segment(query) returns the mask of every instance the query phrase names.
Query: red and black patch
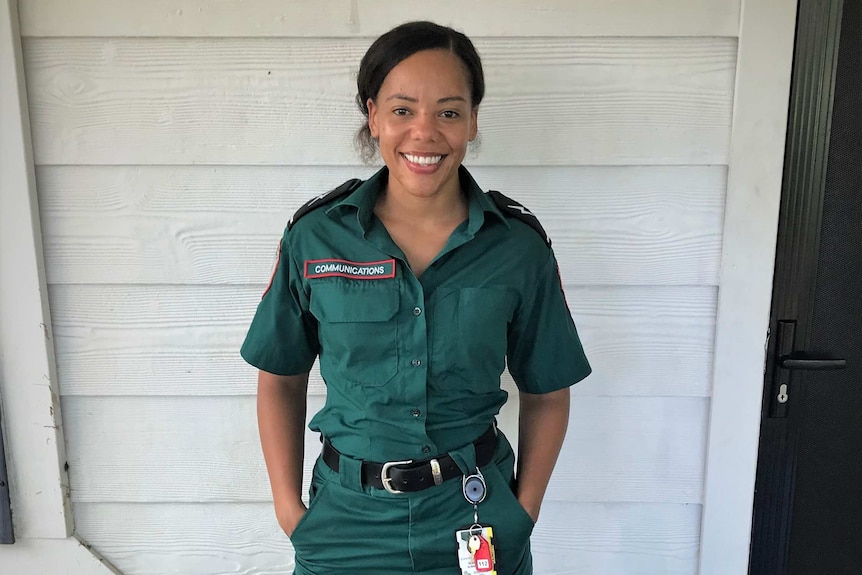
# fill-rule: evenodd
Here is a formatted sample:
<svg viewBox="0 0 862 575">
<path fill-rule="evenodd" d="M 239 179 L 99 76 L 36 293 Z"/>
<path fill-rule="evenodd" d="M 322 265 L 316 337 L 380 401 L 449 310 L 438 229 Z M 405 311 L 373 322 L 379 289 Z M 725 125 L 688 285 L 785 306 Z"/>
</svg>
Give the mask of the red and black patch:
<svg viewBox="0 0 862 575">
<path fill-rule="evenodd" d="M 309 279 L 316 279 L 330 277 L 342 277 L 363 280 L 390 279 L 395 277 L 396 270 L 395 259 L 391 259 L 372 262 L 355 262 L 338 259 L 322 259 L 320 260 L 306 260 L 304 267 L 304 278 Z"/>
<path fill-rule="evenodd" d="M 280 260 L 281 254 L 281 241 L 279 241 L 275 263 L 274 263 L 270 279 L 268 284 L 261 297 L 263 298 L 268 292 L 271 288 L 275 278 L 278 268 Z"/>
</svg>

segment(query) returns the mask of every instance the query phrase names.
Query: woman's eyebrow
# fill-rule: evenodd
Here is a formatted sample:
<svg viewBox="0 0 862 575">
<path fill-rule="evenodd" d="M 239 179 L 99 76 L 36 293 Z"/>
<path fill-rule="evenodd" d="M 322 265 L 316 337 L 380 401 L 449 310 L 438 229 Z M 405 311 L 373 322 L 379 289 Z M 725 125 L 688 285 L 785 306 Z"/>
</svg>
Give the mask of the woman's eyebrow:
<svg viewBox="0 0 862 575">
<path fill-rule="evenodd" d="M 407 101 L 413 103 L 418 103 L 418 99 L 414 97 L 409 96 L 402 94 L 395 94 L 389 97 L 384 101 L 389 101 L 395 99 Z M 465 98 L 461 96 L 447 96 L 438 100 L 437 103 L 444 103 L 452 101 L 457 101 L 466 102 Z"/>
<path fill-rule="evenodd" d="M 402 94 L 395 94 L 385 99 L 388 101 L 395 99 L 398 99 L 408 101 L 413 103 L 417 103 L 419 99 Z"/>
</svg>

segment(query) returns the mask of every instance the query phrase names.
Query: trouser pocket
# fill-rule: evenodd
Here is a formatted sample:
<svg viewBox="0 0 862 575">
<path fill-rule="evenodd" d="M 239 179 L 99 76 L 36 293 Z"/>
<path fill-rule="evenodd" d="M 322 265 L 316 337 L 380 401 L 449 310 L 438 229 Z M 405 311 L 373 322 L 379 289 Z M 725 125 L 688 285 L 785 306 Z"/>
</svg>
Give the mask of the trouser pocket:
<svg viewBox="0 0 862 575">
<path fill-rule="evenodd" d="M 514 454 L 504 436 L 500 434 L 498 439 L 499 443 L 492 462 L 480 469 L 485 478 L 487 493 L 485 500 L 478 505 L 478 520 L 481 525 L 493 527 L 497 571 L 498 575 L 527 575 L 532 573 L 532 563 L 530 550 L 530 537 L 534 523 L 515 497 L 513 474 Z M 414 497 L 411 512 L 411 539 L 416 572 L 441 573 L 458 573 L 458 567 L 456 531 L 470 527 L 473 520 L 473 507 L 463 497 L 461 479 L 453 478 L 439 487 L 434 487 L 419 493 L 428 494 L 421 497 Z"/>
<path fill-rule="evenodd" d="M 309 523 L 314 524 L 314 517 L 317 513 L 322 499 L 329 482 L 319 478 L 316 467 L 322 463 L 318 460 L 315 464 L 315 470 L 309 490 L 309 504 L 307 510 L 300 519 L 289 538 L 295 549 L 297 546 L 297 541 L 301 541 L 303 534 Z"/>
<path fill-rule="evenodd" d="M 409 549 L 409 509 L 407 500 L 377 497 L 343 487 L 334 471 L 319 469 L 326 466 L 318 459 L 313 483 L 325 473 L 334 475 L 324 479 L 310 504 L 309 509 L 297 526 L 291 539 L 295 551 L 296 573 L 320 575 L 379 575 L 383 573 L 406 573 L 412 571 Z"/>
</svg>

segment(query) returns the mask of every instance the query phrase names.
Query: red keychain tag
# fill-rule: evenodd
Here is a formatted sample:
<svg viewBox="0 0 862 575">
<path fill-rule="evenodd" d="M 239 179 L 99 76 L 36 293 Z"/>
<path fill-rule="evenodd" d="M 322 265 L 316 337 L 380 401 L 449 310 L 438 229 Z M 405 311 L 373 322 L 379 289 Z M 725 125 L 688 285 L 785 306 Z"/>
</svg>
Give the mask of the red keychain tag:
<svg viewBox="0 0 862 575">
<path fill-rule="evenodd" d="M 458 560 L 462 575 L 496 575 L 496 562 L 492 526 L 485 527 L 478 525 L 474 525 L 470 528 L 456 531 L 456 540 L 458 544 Z"/>
</svg>

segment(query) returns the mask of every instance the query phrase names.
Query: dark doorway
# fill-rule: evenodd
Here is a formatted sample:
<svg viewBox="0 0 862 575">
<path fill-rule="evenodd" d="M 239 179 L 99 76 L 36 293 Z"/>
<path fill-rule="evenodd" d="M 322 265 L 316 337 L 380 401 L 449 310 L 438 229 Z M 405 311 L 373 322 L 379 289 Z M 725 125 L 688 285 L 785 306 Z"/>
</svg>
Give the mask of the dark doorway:
<svg viewBox="0 0 862 575">
<path fill-rule="evenodd" d="M 15 542 L 13 530 L 11 509 L 10 504 L 10 493 L 8 481 L 4 445 L 2 419 L 0 419 L 0 544 L 11 544 Z"/>
<path fill-rule="evenodd" d="M 800 0 L 780 222 L 765 382 L 754 510 L 750 571 L 751 575 L 857 575 L 862 572 L 862 1 Z"/>
</svg>

